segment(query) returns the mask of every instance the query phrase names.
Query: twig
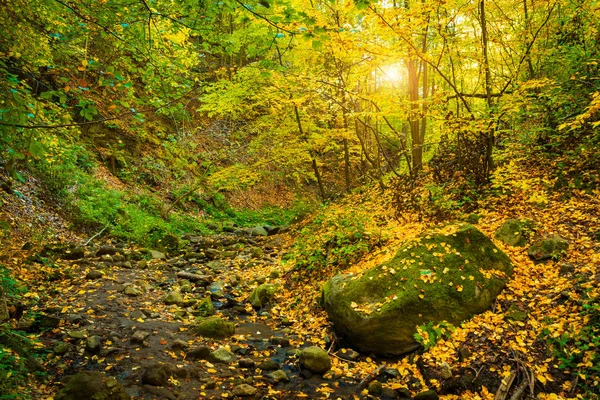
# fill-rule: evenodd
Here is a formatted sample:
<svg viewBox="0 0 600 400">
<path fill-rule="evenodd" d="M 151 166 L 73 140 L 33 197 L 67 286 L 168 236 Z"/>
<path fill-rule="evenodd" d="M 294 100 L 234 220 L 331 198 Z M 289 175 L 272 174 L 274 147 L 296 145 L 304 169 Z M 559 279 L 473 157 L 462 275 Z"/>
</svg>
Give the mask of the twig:
<svg viewBox="0 0 600 400">
<path fill-rule="evenodd" d="M 515 392 L 511 397 L 510 400 L 520 400 L 524 393 L 529 383 L 529 377 L 526 372 L 527 377 L 528 378 L 523 380 Z"/>
<path fill-rule="evenodd" d="M 88 239 L 83 245 L 83 246 L 87 246 L 92 240 L 102 234 L 109 226 L 108 223 L 103 229 Z"/>
<path fill-rule="evenodd" d="M 504 400 L 507 396 L 510 389 L 516 377 L 517 373 L 516 371 L 511 371 L 510 375 L 505 379 L 503 379 L 500 386 L 495 395 L 494 400 Z"/>
<path fill-rule="evenodd" d="M 358 386 L 357 392 L 361 392 L 369 383 L 377 378 L 385 368 L 385 364 L 381 364 L 373 373 L 368 374 L 360 383 Z"/>
</svg>

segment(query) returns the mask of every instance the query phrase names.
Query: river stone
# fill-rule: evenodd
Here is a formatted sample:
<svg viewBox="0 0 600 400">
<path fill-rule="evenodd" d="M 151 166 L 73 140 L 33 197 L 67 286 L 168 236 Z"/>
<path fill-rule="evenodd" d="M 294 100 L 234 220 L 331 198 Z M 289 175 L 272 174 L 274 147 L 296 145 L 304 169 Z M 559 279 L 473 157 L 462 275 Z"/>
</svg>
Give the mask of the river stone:
<svg viewBox="0 0 600 400">
<path fill-rule="evenodd" d="M 93 336 L 89 336 L 86 340 L 86 350 L 90 353 L 94 354 L 98 353 L 101 349 L 101 339 L 100 337 L 96 335 L 91 335 Z"/>
<path fill-rule="evenodd" d="M 502 224 L 495 232 L 495 238 L 511 246 L 518 247 L 522 247 L 526 245 L 529 238 L 529 235 L 533 227 L 533 223 L 529 220 L 509 219 Z"/>
<path fill-rule="evenodd" d="M 197 315 L 201 317 L 207 317 L 211 316 L 215 314 L 215 309 L 210 296 L 203 297 L 194 307 L 195 310 L 197 310 Z"/>
<path fill-rule="evenodd" d="M 253 228 L 251 232 L 251 236 L 268 236 L 268 232 L 267 231 L 264 227 L 260 226 L 257 226 Z"/>
<path fill-rule="evenodd" d="M 228 364 L 236 360 L 236 355 L 231 352 L 225 348 L 223 347 L 219 347 L 218 349 L 210 353 L 210 355 L 209 359 L 214 362 Z"/>
<path fill-rule="evenodd" d="M 249 302 L 251 303 L 252 307 L 260 309 L 267 305 L 274 297 L 279 288 L 277 284 L 261 284 L 251 292 L 248 298 Z"/>
<path fill-rule="evenodd" d="M 535 242 L 528 250 L 528 254 L 533 260 L 537 261 L 541 261 L 553 258 L 556 259 L 560 257 L 569 247 L 569 242 L 565 239 L 557 235 Z"/>
<path fill-rule="evenodd" d="M 321 374 L 327 372 L 331 367 L 331 361 L 327 352 L 324 350 L 316 346 L 312 346 L 302 350 L 299 358 L 300 364 L 303 368 L 308 370 L 312 372 Z"/>
<path fill-rule="evenodd" d="M 65 387 L 55 396 L 55 400 L 129 400 L 130 398 L 121 384 L 113 377 L 109 377 L 100 372 L 85 371 L 78 373 L 69 379 Z"/>
<path fill-rule="evenodd" d="M 170 291 L 172 292 L 168 293 L 163 302 L 167 305 L 181 304 L 183 302 L 183 298 L 180 292 L 176 291 Z"/>
<path fill-rule="evenodd" d="M 145 369 L 141 379 L 142 383 L 155 386 L 162 386 L 166 385 L 171 374 L 171 366 L 164 364 L 157 363 L 149 366 Z"/>
<path fill-rule="evenodd" d="M 234 396 L 246 397 L 253 396 L 257 393 L 257 389 L 254 387 L 250 385 L 246 384 L 241 384 L 239 385 L 234 387 L 233 392 Z"/>
<path fill-rule="evenodd" d="M 444 321 L 457 324 L 476 314 L 487 310 L 505 285 L 513 269 L 510 259 L 492 243 L 490 239 L 470 224 L 446 226 L 440 231 L 428 233 L 409 241 L 402 246 L 391 260 L 359 275 L 338 275 L 325 284 L 323 290 L 323 304 L 336 329 L 361 352 L 383 355 L 399 355 L 416 350 L 419 346 L 413 337 L 417 326 L 431 321 L 437 323 Z"/>
<path fill-rule="evenodd" d="M 288 377 L 287 373 L 283 370 L 280 369 L 275 371 L 268 374 L 269 378 L 271 378 L 274 382 L 278 383 L 279 382 L 289 382 L 290 380 L 289 375 Z"/>
<path fill-rule="evenodd" d="M 427 390 L 418 394 L 414 397 L 414 400 L 438 400 L 439 396 L 435 391 L 431 390 Z"/>
<path fill-rule="evenodd" d="M 218 317 L 210 317 L 203 320 L 197 325 L 196 329 L 196 333 L 201 336 L 216 339 L 223 339 L 233 335 L 235 331 L 235 325 Z"/>
</svg>

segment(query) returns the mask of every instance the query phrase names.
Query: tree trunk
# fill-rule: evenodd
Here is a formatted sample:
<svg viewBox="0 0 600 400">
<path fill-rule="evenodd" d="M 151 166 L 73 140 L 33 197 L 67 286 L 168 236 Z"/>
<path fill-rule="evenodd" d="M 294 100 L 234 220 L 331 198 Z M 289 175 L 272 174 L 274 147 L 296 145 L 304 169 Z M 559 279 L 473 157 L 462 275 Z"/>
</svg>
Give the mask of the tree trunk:
<svg viewBox="0 0 600 400">
<path fill-rule="evenodd" d="M 419 127 L 419 107 L 418 103 L 419 97 L 419 90 L 418 73 L 416 64 L 416 60 L 413 58 L 407 61 L 410 108 L 409 123 L 412 142 L 411 150 L 412 152 L 412 169 L 416 172 L 422 169 L 422 150 L 421 133 Z"/>
<path fill-rule="evenodd" d="M 485 10 L 485 0 L 480 0 L 479 5 L 480 17 L 480 21 L 482 33 L 483 60 L 483 64 L 485 76 L 485 84 L 486 100 L 488 108 L 491 112 L 493 105 L 491 75 L 489 65 L 488 48 L 487 25 Z M 491 126 L 487 133 L 486 163 L 485 167 L 486 175 L 489 176 L 493 167 L 493 157 L 494 135 L 494 130 Z"/>
<path fill-rule="evenodd" d="M 323 185 L 321 175 L 319 171 L 317 162 L 315 157 L 313 151 L 309 150 L 313 171 L 317 180 L 319 190 L 322 201 L 326 200 L 325 190 Z M 296 104 L 294 104 L 294 111 L 297 123 L 298 128 L 302 139 L 306 142 L 308 142 L 307 138 L 306 138 L 302 127 L 301 120 L 299 115 L 298 108 Z"/>
<path fill-rule="evenodd" d="M 9 319 L 9 314 L 7 306 L 3 287 L 0 286 L 0 322 L 3 322 Z"/>
</svg>

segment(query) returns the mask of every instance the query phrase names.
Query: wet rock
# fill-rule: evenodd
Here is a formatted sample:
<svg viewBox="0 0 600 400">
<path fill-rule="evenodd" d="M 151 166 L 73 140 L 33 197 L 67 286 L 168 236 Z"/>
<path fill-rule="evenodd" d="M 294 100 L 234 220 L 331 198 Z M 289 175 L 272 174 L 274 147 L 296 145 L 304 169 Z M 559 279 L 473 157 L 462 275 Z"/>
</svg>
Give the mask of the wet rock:
<svg viewBox="0 0 600 400">
<path fill-rule="evenodd" d="M 569 242 L 565 239 L 555 234 L 554 236 L 544 239 L 536 241 L 528 250 L 528 254 L 534 261 L 541 261 L 549 259 L 558 259 L 565 253 L 569 246 Z"/>
<path fill-rule="evenodd" d="M 253 308 L 261 309 L 274 299 L 276 293 L 279 289 L 279 286 L 275 284 L 261 284 L 250 293 L 248 299 L 251 304 Z"/>
<path fill-rule="evenodd" d="M 400 399 L 412 399 L 412 394 L 408 388 L 400 388 L 395 391 L 397 392 Z"/>
<path fill-rule="evenodd" d="M 394 390 L 390 388 L 387 388 L 383 387 L 380 395 L 380 399 L 385 400 L 391 400 L 396 399 L 399 397 L 397 392 Z"/>
<path fill-rule="evenodd" d="M 196 327 L 196 334 L 205 337 L 216 339 L 223 339 L 233 335 L 235 331 L 235 325 L 218 317 L 210 317 L 201 321 Z"/>
<path fill-rule="evenodd" d="M 86 349 L 89 353 L 93 354 L 97 354 L 101 349 L 101 339 L 100 337 L 96 335 L 91 335 L 93 336 L 89 336 L 86 340 Z"/>
<path fill-rule="evenodd" d="M 71 377 L 64 388 L 55 396 L 55 400 L 129 400 L 130 398 L 125 389 L 114 377 L 107 377 L 104 373 L 88 371 L 83 371 Z"/>
<path fill-rule="evenodd" d="M 280 365 L 275 360 L 269 359 L 258 364 L 257 367 L 264 371 L 274 371 L 280 369 Z"/>
<path fill-rule="evenodd" d="M 377 381 L 373 381 L 368 385 L 367 389 L 369 394 L 373 396 L 380 396 L 382 392 L 383 387 L 381 382 Z"/>
<path fill-rule="evenodd" d="M 360 354 L 352 349 L 350 349 L 342 348 L 336 352 L 337 357 L 338 357 L 345 360 L 352 361 L 356 361 L 360 356 Z"/>
<path fill-rule="evenodd" d="M 150 335 L 150 333 L 149 332 L 141 331 L 136 331 L 130 339 L 132 343 L 142 344 Z"/>
<path fill-rule="evenodd" d="M 53 350 L 52 350 L 55 355 L 63 355 L 71 351 L 71 345 L 67 343 L 63 342 L 59 342 L 54 345 Z"/>
<path fill-rule="evenodd" d="M 291 344 L 290 343 L 289 339 L 282 337 L 272 337 L 270 340 L 270 342 L 274 345 L 283 347 L 287 347 Z"/>
<path fill-rule="evenodd" d="M 302 370 L 301 370 L 299 374 L 303 379 L 308 379 L 312 378 L 313 375 L 312 372 L 306 369 Z"/>
<path fill-rule="evenodd" d="M 311 346 L 302 350 L 299 358 L 300 364 L 304 369 L 308 369 L 312 372 L 321 374 L 327 372 L 331 367 L 331 361 L 327 352 L 320 348 L 315 346 Z"/>
<path fill-rule="evenodd" d="M 94 280 L 102 278 L 104 275 L 101 271 L 97 270 L 92 270 L 86 274 L 86 279 L 90 280 Z"/>
<path fill-rule="evenodd" d="M 200 346 L 202 347 L 197 347 L 192 349 L 187 352 L 186 353 L 186 358 L 191 359 L 197 359 L 204 360 L 209 358 L 211 353 L 211 348 L 206 346 Z"/>
<path fill-rule="evenodd" d="M 283 370 L 280 369 L 275 371 L 268 374 L 269 378 L 276 383 L 281 382 L 289 382 L 290 380 L 289 375 L 288 377 L 287 373 Z"/>
<path fill-rule="evenodd" d="M 70 331 L 66 334 L 71 338 L 76 339 L 85 339 L 87 335 L 87 332 L 84 330 L 72 330 L 74 331 Z"/>
<path fill-rule="evenodd" d="M 38 327 L 44 329 L 53 329 L 59 326 L 61 322 L 61 318 L 51 315 L 45 314 L 41 314 L 37 323 Z"/>
<path fill-rule="evenodd" d="M 234 361 L 235 361 L 236 357 L 232 352 L 223 347 L 219 347 L 218 349 L 210 353 L 209 361 L 210 360 L 214 362 L 221 363 L 223 363 L 228 364 Z"/>
<path fill-rule="evenodd" d="M 438 400 L 439 396 L 435 391 L 431 390 L 421 392 L 414 397 L 414 400 Z"/>
<path fill-rule="evenodd" d="M 166 388 L 148 385 L 144 385 L 143 388 L 146 392 L 150 393 L 153 397 L 158 399 L 175 400 L 177 399 L 177 396 L 170 390 Z"/>
<path fill-rule="evenodd" d="M 207 286 L 207 288 L 206 288 L 210 293 L 212 297 L 218 299 L 218 298 L 222 298 L 224 295 L 224 288 L 225 282 L 221 281 L 216 281 Z"/>
<path fill-rule="evenodd" d="M 245 368 L 249 369 L 254 368 L 255 364 L 255 362 L 251 359 L 245 358 L 239 360 L 238 365 L 241 368 Z"/>
<path fill-rule="evenodd" d="M 143 373 L 142 378 L 142 383 L 155 386 L 163 386 L 167 384 L 170 376 L 172 368 L 169 365 L 157 363 L 146 367 Z"/>
<path fill-rule="evenodd" d="M 138 287 L 133 285 L 128 285 L 124 290 L 124 294 L 131 297 L 136 297 L 142 294 L 143 294 L 143 290 Z"/>
<path fill-rule="evenodd" d="M 207 317 L 211 316 L 215 314 L 215 308 L 212 301 L 210 296 L 206 296 L 196 303 L 194 309 L 197 311 L 193 314 L 202 317 Z"/>
<path fill-rule="evenodd" d="M 281 228 L 282 227 L 268 225 L 264 225 L 263 228 L 266 231 L 268 236 L 276 235 L 276 234 L 280 232 Z"/>
<path fill-rule="evenodd" d="M 218 257 L 220 253 L 219 250 L 210 248 L 208 248 L 204 250 L 204 254 L 206 258 L 210 260 L 214 260 Z"/>
<path fill-rule="evenodd" d="M 176 339 L 171 345 L 171 348 L 175 350 L 184 350 L 188 348 L 189 346 L 189 344 L 185 341 L 180 339 Z"/>
<path fill-rule="evenodd" d="M 167 305 L 177 305 L 183 303 L 183 298 L 181 293 L 177 291 L 170 291 L 164 299 L 164 303 Z"/>
<path fill-rule="evenodd" d="M 147 316 L 143 311 L 139 310 L 134 310 L 129 314 L 129 318 L 132 320 L 144 319 L 148 317 Z"/>
<path fill-rule="evenodd" d="M 233 392 L 234 396 L 247 397 L 254 396 L 257 392 L 256 388 L 250 385 L 246 384 L 241 384 L 234 387 Z"/>
</svg>

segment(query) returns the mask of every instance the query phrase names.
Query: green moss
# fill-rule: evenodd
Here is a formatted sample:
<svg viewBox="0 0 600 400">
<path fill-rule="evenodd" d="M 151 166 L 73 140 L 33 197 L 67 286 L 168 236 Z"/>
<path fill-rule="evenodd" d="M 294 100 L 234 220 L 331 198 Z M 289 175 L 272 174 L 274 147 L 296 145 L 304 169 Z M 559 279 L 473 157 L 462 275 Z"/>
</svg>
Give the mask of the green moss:
<svg viewBox="0 0 600 400">
<path fill-rule="evenodd" d="M 503 223 L 501 227 L 495 232 L 495 238 L 511 246 L 521 247 L 526 245 L 532 232 L 533 226 L 533 222 L 529 220 L 509 219 Z"/>
<path fill-rule="evenodd" d="M 254 308 L 261 308 L 268 304 L 274 298 L 276 293 L 279 289 L 279 286 L 275 284 L 261 284 L 251 292 L 248 299 Z"/>
<path fill-rule="evenodd" d="M 201 336 L 209 338 L 217 339 L 221 339 L 226 338 L 233 335 L 235 331 L 235 325 L 218 317 L 211 317 L 203 320 L 197 325 L 196 329 L 196 333 Z"/>
<path fill-rule="evenodd" d="M 399 336 L 405 337 L 405 345 L 412 343 L 415 326 L 431 321 L 461 322 L 472 314 L 485 311 L 503 287 L 513 268 L 510 259 L 503 253 L 484 235 L 471 225 L 464 225 L 450 233 L 433 233 L 422 236 L 405 244 L 390 261 L 369 270 L 361 276 L 344 275 L 333 278 L 323 287 L 323 301 L 336 326 L 345 334 L 354 335 L 356 331 L 369 332 L 368 338 L 358 335 L 361 341 L 367 341 L 374 345 L 377 341 L 388 342 L 391 327 L 397 330 Z M 382 327 L 382 329 L 370 329 L 369 325 Z M 397 322 L 398 317 L 402 319 L 402 323 Z"/>
</svg>

